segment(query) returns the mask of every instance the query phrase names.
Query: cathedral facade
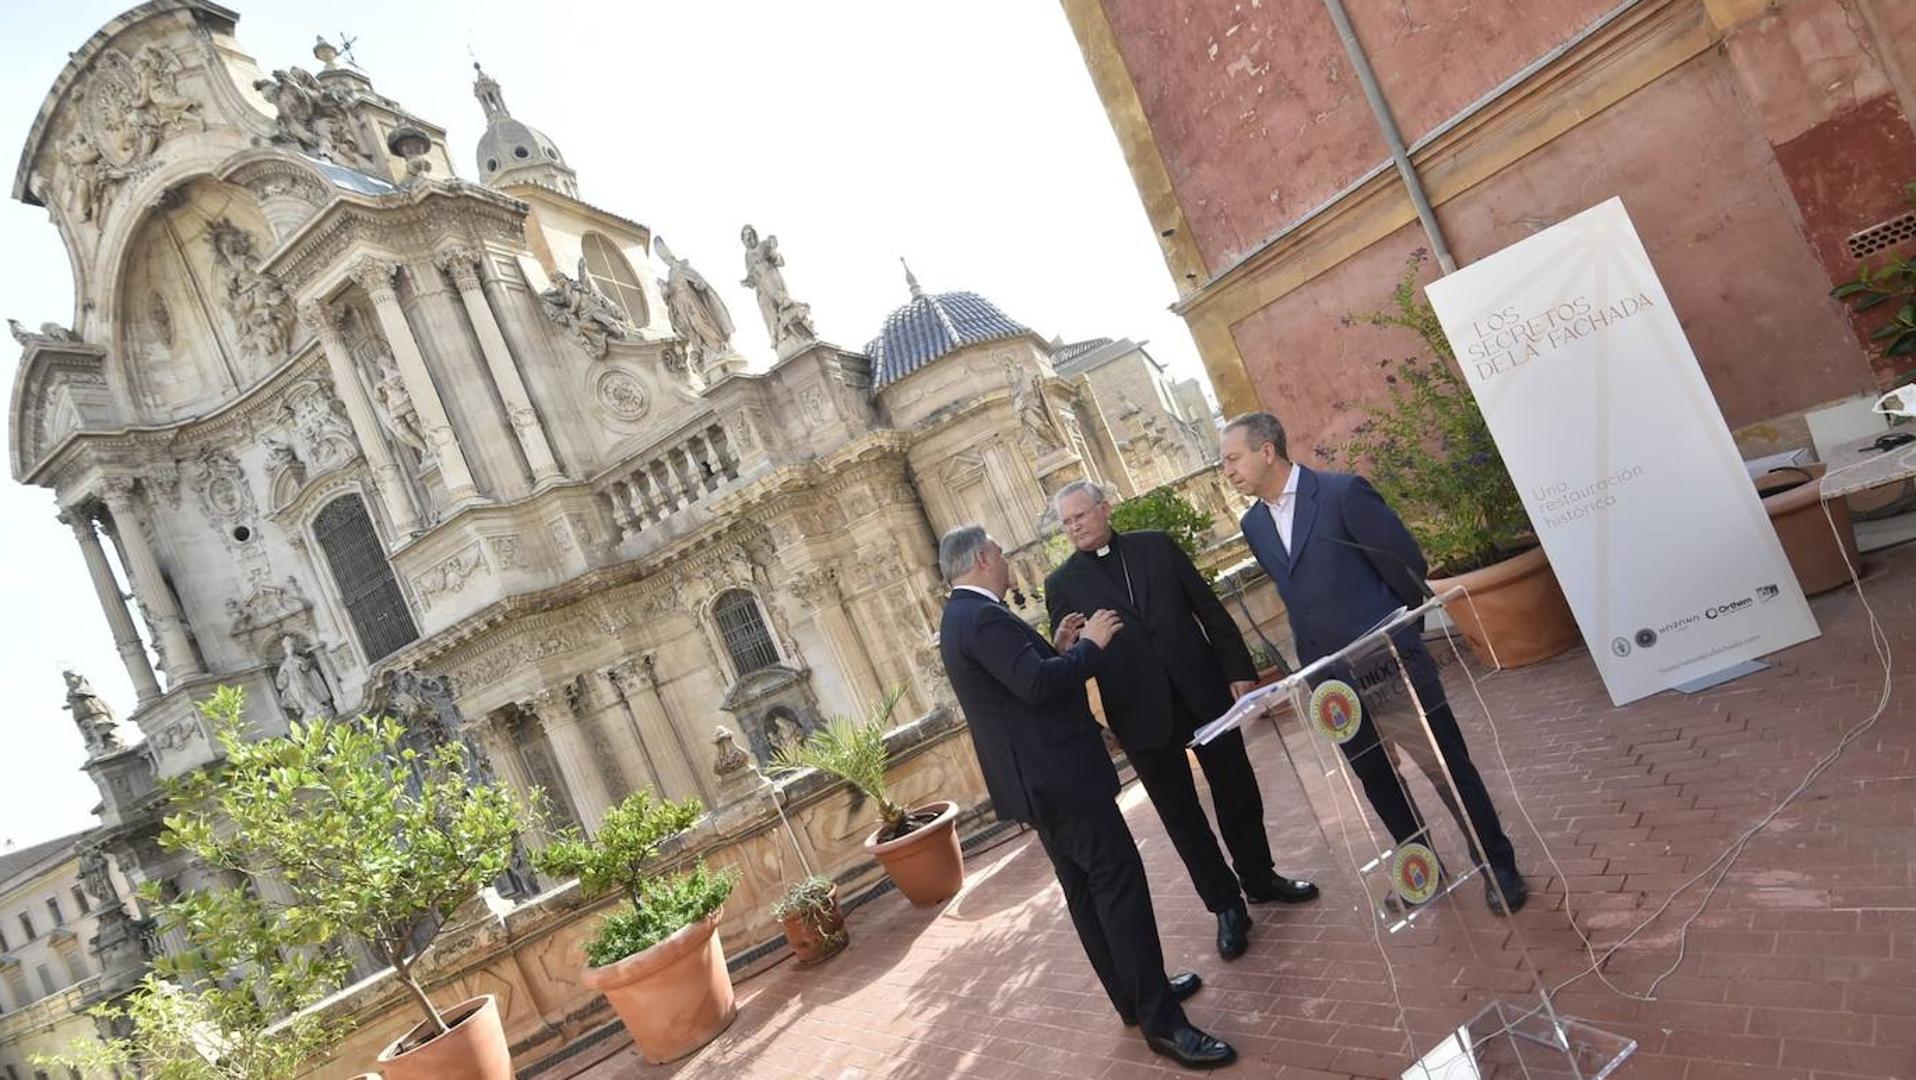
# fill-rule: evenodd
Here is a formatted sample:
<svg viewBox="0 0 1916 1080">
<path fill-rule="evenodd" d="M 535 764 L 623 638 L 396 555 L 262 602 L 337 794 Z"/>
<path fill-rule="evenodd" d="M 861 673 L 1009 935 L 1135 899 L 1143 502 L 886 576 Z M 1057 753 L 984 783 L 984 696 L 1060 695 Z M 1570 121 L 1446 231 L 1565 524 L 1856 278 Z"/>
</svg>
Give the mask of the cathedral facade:
<svg viewBox="0 0 1916 1080">
<path fill-rule="evenodd" d="M 213 763 L 216 749 L 195 705 L 223 683 L 245 688 L 251 727 L 264 737 L 303 717 L 384 710 L 407 718 L 429 737 L 465 739 L 504 783 L 546 791 L 556 823 L 593 829 L 607 809 L 640 787 L 723 806 L 746 767 L 835 714 L 862 714 L 899 686 L 914 717 L 949 705 L 933 638 L 942 597 L 934 541 L 956 523 L 983 520 L 1012 552 L 1026 586 L 1043 579 L 1040 525 L 1050 490 L 1087 476 L 1129 495 L 1139 486 L 1091 380 L 1059 377 L 1048 342 L 974 293 L 911 293 L 862 350 L 825 342 L 786 285 L 777 237 L 744 225 L 735 252 L 675 252 L 647 226 L 586 201 L 557 144 L 511 114 L 499 82 L 478 71 L 474 90 L 489 125 L 474 158 L 478 183 L 460 179 L 441 129 L 388 98 L 322 40 L 313 68 L 263 69 L 238 46 L 234 13 L 203 0 L 154 0 L 107 24 L 72 55 L 33 123 L 12 194 L 47 210 L 68 251 L 76 299 L 71 325 L 13 326 L 23 350 L 11 400 L 13 477 L 48 489 L 81 551 L 136 696 L 133 740 L 75 707 L 102 802 L 101 825 L 81 846 L 164 893 L 208 884 L 193 865 L 157 846 L 159 781 Z M 732 313 L 689 258 L 742 267 L 758 311 Z M 752 363 L 731 344 L 736 317 L 764 322 L 776 353 Z M 1164 394 L 1125 404 L 1168 409 L 1165 432 L 1190 419 Z"/>
</svg>

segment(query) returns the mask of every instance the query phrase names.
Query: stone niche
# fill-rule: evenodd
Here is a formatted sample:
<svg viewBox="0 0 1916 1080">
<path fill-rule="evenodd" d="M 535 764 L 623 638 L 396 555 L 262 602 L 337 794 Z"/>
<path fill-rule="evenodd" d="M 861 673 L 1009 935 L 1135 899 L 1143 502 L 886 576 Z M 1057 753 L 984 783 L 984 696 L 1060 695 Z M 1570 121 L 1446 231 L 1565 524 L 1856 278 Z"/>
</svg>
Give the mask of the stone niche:
<svg viewBox="0 0 1916 1080">
<path fill-rule="evenodd" d="M 748 740 L 752 756 L 761 764 L 767 763 L 781 744 L 806 737 L 818 726 L 818 707 L 807 673 L 782 665 L 774 665 L 750 673 L 739 679 L 720 703 L 720 707 L 735 718 L 738 728 Z"/>
</svg>

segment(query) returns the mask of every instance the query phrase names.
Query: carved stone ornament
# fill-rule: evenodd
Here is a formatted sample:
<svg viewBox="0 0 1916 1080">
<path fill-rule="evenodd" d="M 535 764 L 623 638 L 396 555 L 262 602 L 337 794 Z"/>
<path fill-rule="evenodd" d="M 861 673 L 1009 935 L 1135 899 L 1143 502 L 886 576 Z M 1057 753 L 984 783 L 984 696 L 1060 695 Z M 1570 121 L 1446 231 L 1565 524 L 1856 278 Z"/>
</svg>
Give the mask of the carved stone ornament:
<svg viewBox="0 0 1916 1080">
<path fill-rule="evenodd" d="M 244 472 L 237 459 L 230 452 L 209 446 L 198 457 L 192 485 L 201 511 L 217 523 L 234 524 L 250 520 L 256 515 L 256 503 Z"/>
<path fill-rule="evenodd" d="M 736 745 L 734 733 L 722 724 L 715 728 L 713 739 L 715 745 L 714 772 L 722 778 L 743 770 L 749 762 L 747 755 Z"/>
<path fill-rule="evenodd" d="M 243 600 L 228 599 L 229 632 L 235 639 L 270 630 L 293 621 L 310 622 L 306 617 L 313 607 L 313 602 L 304 597 L 295 578 L 288 576 L 283 586 L 270 584 L 264 573 L 257 573 L 251 578 L 250 589 Z"/>
<path fill-rule="evenodd" d="M 793 299 L 783 277 L 784 257 L 779 250 L 776 236 L 767 235 L 762 241 L 754 228 L 748 224 L 741 229 L 741 240 L 744 246 L 746 277 L 741 283 L 753 289 L 774 350 L 782 357 L 816 340 L 808 305 Z"/>
<path fill-rule="evenodd" d="M 225 218 L 212 222 L 207 232 L 227 313 L 233 322 L 238 345 L 243 353 L 258 359 L 272 360 L 282 355 L 290 343 L 295 311 L 292 299 L 277 278 L 260 270 L 255 238 Z"/>
<path fill-rule="evenodd" d="M 357 454 L 355 438 L 344 409 L 327 380 L 315 378 L 296 384 L 285 393 L 280 410 L 281 419 L 288 424 L 296 438 L 301 457 L 316 471 L 325 472 L 345 463 Z"/>
<path fill-rule="evenodd" d="M 474 541 L 458 553 L 426 571 L 414 580 L 414 584 L 422 605 L 430 609 L 435 598 L 443 594 L 455 594 L 463 591 L 467 583 L 476 572 L 486 566 L 485 556 L 478 541 Z"/>
<path fill-rule="evenodd" d="M 348 91 L 322 86 L 313 75 L 300 67 L 273 71 L 271 78 L 256 80 L 252 86 L 275 108 L 278 129 L 274 141 L 295 145 L 312 154 L 356 168 L 371 166 L 374 158 L 362 145 L 356 132 L 350 110 L 356 98 Z"/>
<path fill-rule="evenodd" d="M 99 56 L 83 93 L 86 122 L 108 162 L 123 168 L 149 158 L 166 136 L 181 130 L 205 130 L 199 102 L 179 92 L 178 77 L 184 68 L 176 52 L 151 42 L 137 51 L 131 59 L 117 49 L 106 49 Z"/>
<path fill-rule="evenodd" d="M 1063 447 L 1057 428 L 1046 402 L 1039 376 L 1034 372 L 1027 377 L 1021 377 L 1016 365 L 1006 365 L 1006 376 L 1011 395 L 1013 410 L 1024 438 L 1040 456 L 1054 452 Z"/>
<path fill-rule="evenodd" d="M 581 257 L 576 278 L 554 271 L 554 284 L 540 293 L 541 308 L 548 319 L 560 327 L 593 360 L 604 358 L 610 339 L 624 340 L 633 333 L 633 329 L 623 314 L 593 286 Z"/>
<path fill-rule="evenodd" d="M 620 368 L 610 368 L 599 374 L 594 381 L 594 393 L 599 404 L 614 418 L 628 422 L 640 421 L 649 409 L 650 399 L 641 380 L 630 371 Z"/>
</svg>

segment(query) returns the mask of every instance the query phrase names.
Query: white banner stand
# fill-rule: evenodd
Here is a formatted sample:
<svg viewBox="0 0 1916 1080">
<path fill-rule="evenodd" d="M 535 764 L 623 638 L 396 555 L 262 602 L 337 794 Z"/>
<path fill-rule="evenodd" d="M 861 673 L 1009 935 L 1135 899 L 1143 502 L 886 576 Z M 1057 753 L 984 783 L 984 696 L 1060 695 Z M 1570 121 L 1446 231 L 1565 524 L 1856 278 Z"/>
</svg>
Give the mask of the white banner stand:
<svg viewBox="0 0 1916 1080">
<path fill-rule="evenodd" d="M 1352 893 L 1364 896 L 1406 1040 L 1411 1030 L 1399 992 L 1400 980 L 1434 958 L 1468 957 L 1484 968 L 1512 974 L 1434 1047 L 1407 1047 L 1413 1062 L 1401 1075 L 1407 1080 L 1488 1080 L 1506 1077 L 1527 1080 L 1604 1080 L 1637 1048 L 1634 1041 L 1557 1013 L 1518 920 L 1487 911 L 1484 890 L 1464 886 L 1477 878 L 1502 901 L 1502 891 L 1481 854 L 1484 850 L 1433 727 L 1434 687 L 1442 685 L 1441 668 L 1464 663 L 1450 635 L 1421 648 L 1416 644 L 1426 616 L 1465 596 L 1460 588 L 1413 609 L 1399 612 L 1347 647 L 1245 697 L 1223 717 L 1199 730 L 1193 742 L 1203 743 L 1260 715 L 1276 723 L 1288 712 L 1302 719 L 1302 732 L 1278 738 L 1335 861 L 1347 865 Z M 1385 831 L 1369 800 L 1387 784 L 1407 798 L 1420 827 L 1401 839 Z M 1517 972 L 1508 972 L 1512 944 L 1518 959 Z"/>
</svg>

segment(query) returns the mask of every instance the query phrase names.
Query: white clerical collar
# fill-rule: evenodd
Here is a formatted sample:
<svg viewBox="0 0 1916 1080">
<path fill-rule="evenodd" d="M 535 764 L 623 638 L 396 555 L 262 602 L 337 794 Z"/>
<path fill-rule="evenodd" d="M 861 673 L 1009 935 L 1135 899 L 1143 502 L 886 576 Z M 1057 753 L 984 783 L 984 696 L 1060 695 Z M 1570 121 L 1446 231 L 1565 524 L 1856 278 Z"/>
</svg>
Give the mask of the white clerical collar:
<svg viewBox="0 0 1916 1080">
<path fill-rule="evenodd" d="M 1003 604 L 1003 599 L 989 590 L 979 586 L 964 584 L 954 585 L 954 591 L 961 590 L 969 590 L 984 596 L 998 604 Z"/>
</svg>

